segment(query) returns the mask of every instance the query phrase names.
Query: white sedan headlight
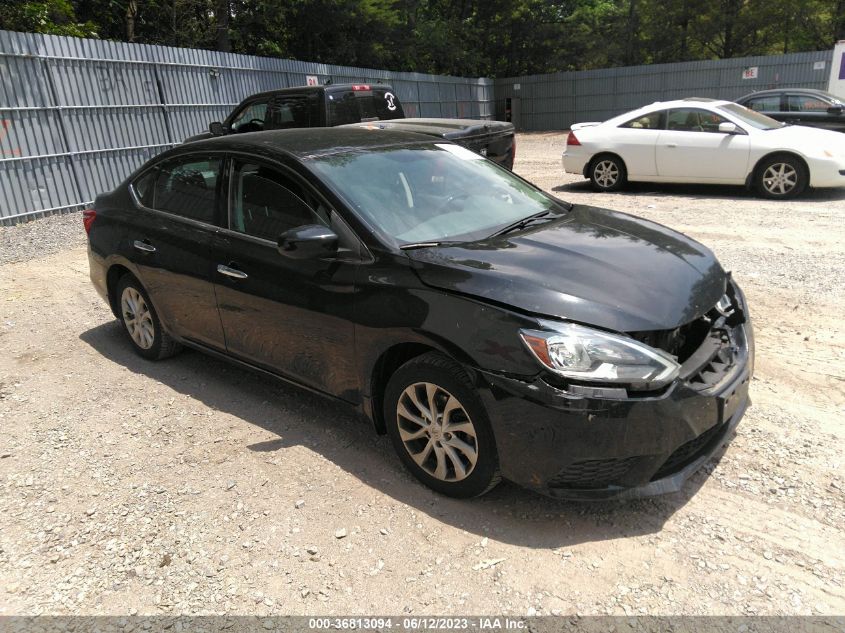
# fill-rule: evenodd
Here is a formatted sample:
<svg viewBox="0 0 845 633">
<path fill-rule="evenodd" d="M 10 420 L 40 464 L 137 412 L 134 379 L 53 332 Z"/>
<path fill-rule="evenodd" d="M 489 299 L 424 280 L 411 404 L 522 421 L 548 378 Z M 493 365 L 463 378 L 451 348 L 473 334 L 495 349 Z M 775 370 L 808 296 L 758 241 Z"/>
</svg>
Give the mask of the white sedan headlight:
<svg viewBox="0 0 845 633">
<path fill-rule="evenodd" d="M 573 380 L 628 385 L 635 388 L 657 389 L 671 383 L 678 374 L 680 366 L 671 355 L 627 337 L 616 335 L 575 324 L 542 321 L 543 330 L 520 330 L 521 337 L 529 349 L 544 366 L 560 375 Z"/>
</svg>

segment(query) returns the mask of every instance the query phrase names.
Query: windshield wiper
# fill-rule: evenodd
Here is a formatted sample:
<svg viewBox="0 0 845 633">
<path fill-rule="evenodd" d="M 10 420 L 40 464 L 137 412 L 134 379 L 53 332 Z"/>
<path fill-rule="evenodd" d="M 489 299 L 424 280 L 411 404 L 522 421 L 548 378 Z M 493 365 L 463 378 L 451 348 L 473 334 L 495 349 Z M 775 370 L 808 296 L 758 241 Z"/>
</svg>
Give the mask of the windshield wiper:
<svg viewBox="0 0 845 633">
<path fill-rule="evenodd" d="M 435 247 L 445 245 L 451 245 L 464 243 L 463 241 L 455 240 L 442 240 L 438 241 L 424 241 L 405 244 L 400 246 L 400 250 L 410 250 Z"/>
<path fill-rule="evenodd" d="M 548 216 L 552 214 L 552 210 L 544 210 L 516 221 L 500 229 L 489 236 L 491 238 L 501 236 L 514 231 L 520 230 L 537 221 L 545 220 Z"/>
<path fill-rule="evenodd" d="M 429 242 L 421 242 L 405 244 L 399 247 L 401 251 L 402 250 L 410 250 L 417 249 L 434 247 L 439 246 L 442 242 L 432 241 Z"/>
</svg>

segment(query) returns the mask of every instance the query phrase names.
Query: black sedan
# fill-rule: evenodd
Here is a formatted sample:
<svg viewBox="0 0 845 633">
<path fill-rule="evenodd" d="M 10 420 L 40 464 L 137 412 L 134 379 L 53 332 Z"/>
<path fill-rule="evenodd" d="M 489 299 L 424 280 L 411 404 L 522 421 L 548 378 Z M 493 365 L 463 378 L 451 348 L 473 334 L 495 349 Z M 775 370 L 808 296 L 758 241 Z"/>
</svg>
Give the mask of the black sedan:
<svg viewBox="0 0 845 633">
<path fill-rule="evenodd" d="M 740 98 L 735 102 L 762 113 L 776 120 L 797 125 L 823 128 L 845 133 L 845 99 L 824 91 L 809 89 L 775 89 L 756 92 Z"/>
<path fill-rule="evenodd" d="M 706 247 L 661 225 L 621 213 L 563 202 L 465 148 L 416 134 L 378 130 L 334 128 L 278 131 L 225 137 L 183 145 L 154 158 L 84 214 L 92 282 L 121 322 L 136 353 L 150 360 L 166 358 L 186 345 L 356 406 L 379 433 L 388 433 L 404 465 L 430 488 L 459 498 L 483 494 L 503 477 L 550 495 L 573 498 L 602 498 L 671 493 L 729 439 L 749 403 L 748 388 L 753 366 L 753 336 L 743 293 Z"/>
</svg>

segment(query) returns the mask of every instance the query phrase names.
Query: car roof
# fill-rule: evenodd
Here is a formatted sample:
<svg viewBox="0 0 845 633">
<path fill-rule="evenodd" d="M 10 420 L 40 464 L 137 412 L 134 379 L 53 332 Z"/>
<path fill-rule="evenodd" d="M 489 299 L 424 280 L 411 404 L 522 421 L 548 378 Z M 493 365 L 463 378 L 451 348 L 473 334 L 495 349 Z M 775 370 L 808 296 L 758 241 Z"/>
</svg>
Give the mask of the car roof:
<svg viewBox="0 0 845 633">
<path fill-rule="evenodd" d="M 786 93 L 799 94 L 806 94 L 823 97 L 840 99 L 840 97 L 826 91 L 816 89 L 804 88 L 777 88 L 758 91 L 747 94 L 740 98 L 739 101 L 754 97 L 773 95 L 778 95 Z"/>
<path fill-rule="evenodd" d="M 359 83 L 327 84 L 315 86 L 300 86 L 284 88 L 280 88 L 253 94 L 243 99 L 241 103 L 248 101 L 257 100 L 262 98 L 294 93 L 299 94 L 309 94 L 324 91 L 335 92 L 353 90 L 353 87 L 364 85 L 370 86 L 370 88 L 393 89 L 390 85 L 381 83 L 361 82 Z"/>
<path fill-rule="evenodd" d="M 675 108 L 685 108 L 707 106 L 718 106 L 730 104 L 732 102 L 725 100 L 719 100 L 701 97 L 690 97 L 688 98 L 652 103 L 616 116 L 603 122 L 609 124 L 615 124 L 619 122 L 625 121 L 638 115 L 642 115 L 661 110 Z"/>
<path fill-rule="evenodd" d="M 371 150 L 383 148 L 430 144 L 437 142 L 448 143 L 449 141 L 418 133 L 381 129 L 376 125 L 369 126 L 314 128 L 300 128 L 236 134 L 195 141 L 180 145 L 167 153 L 172 154 L 201 151 L 237 151 L 266 155 L 288 154 L 300 158 L 304 158 L 350 152 L 358 150 Z"/>
<path fill-rule="evenodd" d="M 659 102 L 655 102 L 646 107 L 650 109 L 661 109 L 681 107 L 694 107 L 697 105 L 702 105 L 717 106 L 731 103 L 731 101 L 700 97 L 688 97 L 688 98 Z"/>
</svg>

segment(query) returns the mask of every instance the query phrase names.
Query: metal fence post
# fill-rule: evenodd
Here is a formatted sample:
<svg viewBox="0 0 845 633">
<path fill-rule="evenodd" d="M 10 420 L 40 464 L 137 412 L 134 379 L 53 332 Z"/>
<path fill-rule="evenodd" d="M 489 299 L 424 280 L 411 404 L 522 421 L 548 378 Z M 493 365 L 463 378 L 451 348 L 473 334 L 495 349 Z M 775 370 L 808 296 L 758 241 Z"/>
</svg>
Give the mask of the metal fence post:
<svg viewBox="0 0 845 633">
<path fill-rule="evenodd" d="M 50 92 L 50 97 L 53 103 L 43 105 L 51 105 L 57 114 L 58 124 L 64 146 L 71 169 L 72 180 L 76 189 L 77 200 L 83 201 L 83 205 L 89 201 L 83 199 L 83 194 L 82 183 L 84 182 L 78 171 L 79 167 L 76 162 L 75 158 L 76 148 L 71 148 L 67 126 L 64 114 L 64 104 L 59 103 L 58 93 L 50 66 L 51 59 L 40 58 L 39 63 L 43 68 L 44 72 Z"/>
</svg>

